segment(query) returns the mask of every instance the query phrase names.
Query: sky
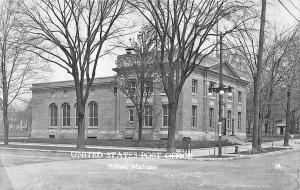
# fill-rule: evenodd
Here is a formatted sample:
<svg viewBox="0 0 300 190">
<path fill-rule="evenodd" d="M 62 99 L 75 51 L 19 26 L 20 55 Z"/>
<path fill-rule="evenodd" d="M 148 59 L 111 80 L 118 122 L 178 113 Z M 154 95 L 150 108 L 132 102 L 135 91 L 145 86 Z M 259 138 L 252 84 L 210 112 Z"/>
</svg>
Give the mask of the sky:
<svg viewBox="0 0 300 190">
<path fill-rule="evenodd" d="M 283 27 L 290 27 L 296 25 L 297 23 L 296 19 L 291 16 L 285 8 L 276 0 L 268 0 L 267 13 L 266 19 L 272 24 L 275 23 L 278 28 Z M 115 67 L 116 54 L 123 54 L 126 52 L 119 49 L 115 54 L 107 55 L 103 58 L 100 61 L 97 69 L 96 76 L 97 77 L 113 76 L 116 73 L 111 69 Z M 52 64 L 52 69 L 53 71 L 49 78 L 42 82 L 48 82 L 68 80 L 73 80 L 72 76 L 65 71 L 65 70 L 58 66 Z M 300 0 L 281 0 L 282 3 L 289 9 L 292 14 L 300 20 Z M 132 18 L 135 19 L 141 19 L 139 18 Z M 256 0 L 259 1 L 261 0 Z"/>
</svg>

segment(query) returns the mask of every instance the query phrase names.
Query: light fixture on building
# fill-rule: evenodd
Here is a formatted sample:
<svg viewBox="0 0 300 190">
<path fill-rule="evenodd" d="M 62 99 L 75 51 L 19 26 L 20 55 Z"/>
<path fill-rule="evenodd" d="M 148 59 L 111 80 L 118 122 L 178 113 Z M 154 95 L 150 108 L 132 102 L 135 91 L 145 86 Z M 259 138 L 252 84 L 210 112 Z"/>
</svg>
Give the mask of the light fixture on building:
<svg viewBox="0 0 300 190">
<path fill-rule="evenodd" d="M 125 49 L 127 54 L 132 54 L 134 49 L 132 48 L 127 48 Z"/>
<path fill-rule="evenodd" d="M 219 92 L 221 95 L 224 95 L 224 90 L 221 89 Z"/>
<path fill-rule="evenodd" d="M 219 95 L 224 95 L 226 91 L 227 93 L 228 91 L 228 96 L 232 96 L 232 87 L 230 86 L 226 87 L 223 85 L 219 85 L 219 87 L 214 87 L 214 82 L 211 81 L 209 85 L 208 92 L 208 96 L 210 96 L 214 93 L 213 92 L 221 94 Z"/>
</svg>

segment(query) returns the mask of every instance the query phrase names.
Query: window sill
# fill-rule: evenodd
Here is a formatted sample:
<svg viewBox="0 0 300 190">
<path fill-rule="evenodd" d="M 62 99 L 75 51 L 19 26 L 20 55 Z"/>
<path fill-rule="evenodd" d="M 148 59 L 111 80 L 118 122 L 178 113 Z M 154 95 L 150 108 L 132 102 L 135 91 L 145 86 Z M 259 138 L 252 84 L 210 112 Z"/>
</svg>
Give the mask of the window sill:
<svg viewBox="0 0 300 190">
<path fill-rule="evenodd" d="M 59 127 L 57 126 L 49 126 L 49 129 L 57 129 Z"/>
<path fill-rule="evenodd" d="M 72 127 L 68 126 L 62 126 L 61 129 L 70 129 Z"/>
<path fill-rule="evenodd" d="M 166 96 L 166 93 L 159 93 L 160 96 Z"/>
<path fill-rule="evenodd" d="M 98 129 L 98 126 L 88 126 L 88 129 Z"/>
<path fill-rule="evenodd" d="M 125 129 L 135 129 L 135 127 L 133 126 L 131 127 L 125 127 Z"/>
<path fill-rule="evenodd" d="M 145 126 L 142 128 L 147 129 L 152 129 L 154 127 L 152 126 Z"/>
<path fill-rule="evenodd" d="M 197 93 L 192 93 L 192 96 L 197 96 Z"/>
<path fill-rule="evenodd" d="M 210 99 L 212 99 L 216 100 L 216 97 L 214 96 L 209 96 Z"/>
<path fill-rule="evenodd" d="M 161 129 L 168 129 L 168 126 L 162 126 Z"/>
</svg>

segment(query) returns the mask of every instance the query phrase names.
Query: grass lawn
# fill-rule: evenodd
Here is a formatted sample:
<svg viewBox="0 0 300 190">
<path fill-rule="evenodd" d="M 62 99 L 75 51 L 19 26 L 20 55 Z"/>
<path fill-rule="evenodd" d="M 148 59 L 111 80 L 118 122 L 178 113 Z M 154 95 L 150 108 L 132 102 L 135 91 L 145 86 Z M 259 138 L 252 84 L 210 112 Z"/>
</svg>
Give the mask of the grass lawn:
<svg viewBox="0 0 300 190">
<path fill-rule="evenodd" d="M 85 139 L 85 144 L 88 145 L 109 146 L 133 147 L 140 147 L 161 148 L 166 148 L 167 146 L 167 140 L 145 140 L 141 141 L 138 145 L 137 141 L 130 139 Z M 35 138 L 31 138 L 30 142 L 33 143 L 42 143 L 63 144 L 76 144 L 76 140 L 74 139 L 51 139 Z M 218 141 L 192 141 L 192 149 L 201 148 L 205 148 L 214 147 L 218 146 Z M 26 138 L 14 138 L 12 137 L 8 139 L 11 142 L 24 142 L 28 143 L 30 139 Z M 222 146 L 226 146 L 235 145 L 227 141 L 222 141 Z M 180 141 L 176 141 L 176 148 L 179 149 L 181 148 L 181 143 Z"/>
<path fill-rule="evenodd" d="M 270 136 L 262 135 L 262 142 L 266 142 L 279 141 L 284 139 L 284 136 L 283 135 L 277 136 Z M 249 135 L 248 133 L 247 138 L 248 142 L 252 142 L 252 135 Z M 296 139 L 300 139 L 300 134 L 295 134 L 294 137 Z"/>
<path fill-rule="evenodd" d="M 261 154 L 265 153 L 278 151 L 285 150 L 289 149 L 290 148 L 286 148 L 270 147 L 266 147 L 268 148 L 263 148 L 262 151 L 257 152 L 247 151 L 243 151 L 239 153 L 242 155 Z"/>
</svg>

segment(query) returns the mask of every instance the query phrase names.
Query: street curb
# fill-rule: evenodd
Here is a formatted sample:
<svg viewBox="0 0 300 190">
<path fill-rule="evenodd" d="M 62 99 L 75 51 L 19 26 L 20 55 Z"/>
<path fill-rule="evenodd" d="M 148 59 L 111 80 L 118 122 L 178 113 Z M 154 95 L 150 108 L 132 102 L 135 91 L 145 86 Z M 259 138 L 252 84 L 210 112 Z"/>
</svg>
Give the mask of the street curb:
<svg viewBox="0 0 300 190">
<path fill-rule="evenodd" d="M 203 161 L 210 161 L 227 160 L 233 160 L 248 159 L 257 158 L 266 156 L 279 154 L 287 152 L 290 152 L 294 150 L 298 150 L 291 147 L 285 147 L 284 150 L 280 150 L 271 152 L 262 153 L 258 154 L 242 155 L 238 156 L 234 156 L 231 154 L 224 154 L 222 155 L 227 155 L 232 157 L 224 158 L 192 158 L 192 160 Z M 281 147 L 275 147 L 274 145 L 274 148 L 283 148 Z"/>
<path fill-rule="evenodd" d="M 251 157 L 256 158 L 267 156 L 272 155 L 280 154 L 285 152 L 289 152 L 294 150 L 296 150 L 291 147 L 287 147 L 285 148 L 283 149 L 285 150 L 280 150 L 276 151 L 263 153 L 259 154 L 252 154 Z M 283 148 L 281 147 L 273 147 L 276 148 Z"/>
<path fill-rule="evenodd" d="M 200 158 L 202 157 L 198 158 L 193 158 L 190 160 L 201 161 L 217 161 L 221 160 L 219 161 L 230 160 L 238 160 L 245 159 L 249 159 L 252 157 L 247 155 L 234 156 L 231 154 L 223 154 L 221 155 L 229 156 L 231 157 L 223 158 Z"/>
<path fill-rule="evenodd" d="M 55 150 L 39 149 L 23 148 L 6 147 L 0 147 L 0 149 L 10 150 L 14 150 L 29 151 L 44 152 L 60 153 L 70 153 L 73 151 L 63 150 Z"/>
</svg>

